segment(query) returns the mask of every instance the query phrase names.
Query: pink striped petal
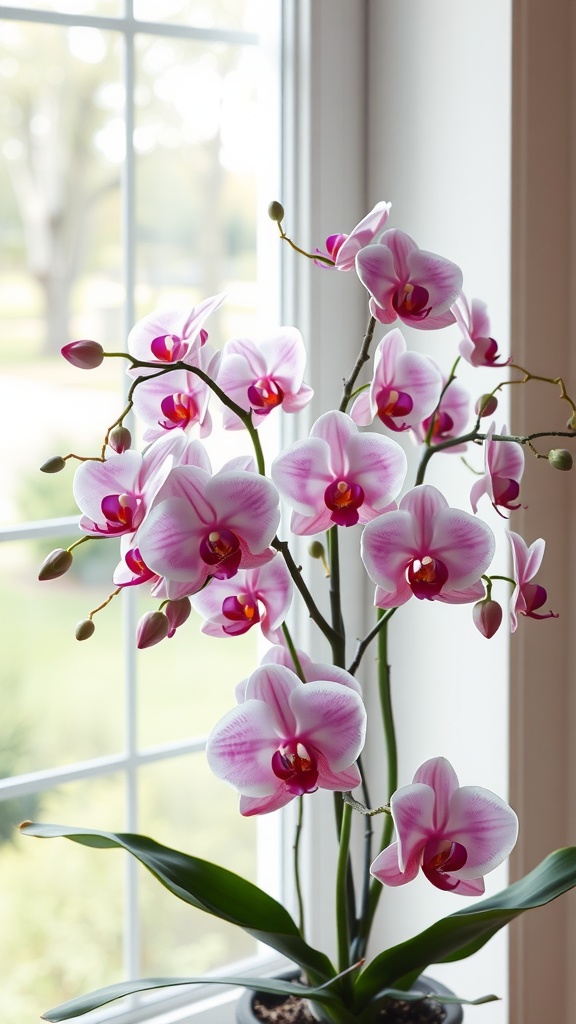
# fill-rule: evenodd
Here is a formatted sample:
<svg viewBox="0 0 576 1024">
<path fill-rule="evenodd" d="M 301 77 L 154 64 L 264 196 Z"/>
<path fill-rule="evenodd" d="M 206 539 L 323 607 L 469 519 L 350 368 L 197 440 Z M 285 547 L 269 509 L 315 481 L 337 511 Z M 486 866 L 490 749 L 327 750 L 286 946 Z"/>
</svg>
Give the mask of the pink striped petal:
<svg viewBox="0 0 576 1024">
<path fill-rule="evenodd" d="M 298 722 L 299 735 L 305 744 L 309 743 L 323 754 L 332 770 L 338 772 L 350 767 L 359 755 L 364 744 L 366 724 L 366 712 L 360 696 L 352 688 L 328 681 L 313 681 L 294 690 L 291 696 L 291 705 Z"/>
<path fill-rule="evenodd" d="M 405 452 L 397 442 L 385 436 L 371 432 L 369 433 L 357 433 L 349 438 L 347 450 L 351 479 L 363 488 L 366 502 L 375 510 L 383 510 L 398 494 L 404 482 L 407 470 L 407 460 Z"/>
<path fill-rule="evenodd" d="M 370 869 L 371 874 L 383 883 L 393 887 L 405 884 L 415 879 L 418 873 L 419 867 L 419 859 L 413 858 L 408 868 L 404 871 L 399 868 L 399 858 L 398 843 L 392 843 L 377 856 L 373 862 Z"/>
<path fill-rule="evenodd" d="M 383 229 L 388 219 L 391 203 L 381 201 L 356 225 L 342 243 L 336 255 L 335 265 L 338 270 L 347 271 L 354 268 L 356 254 L 373 240 Z"/>
<path fill-rule="evenodd" d="M 468 853 L 465 866 L 457 871 L 458 878 L 471 879 L 487 873 L 495 868 L 509 855 L 515 844 L 518 832 L 518 820 L 514 811 L 500 798 L 490 791 L 480 787 L 466 786 L 453 793 L 450 804 L 450 814 L 447 828 L 443 833 L 445 838 L 463 845 Z"/>
<path fill-rule="evenodd" d="M 454 769 L 448 760 L 442 757 L 435 757 L 422 764 L 415 773 L 412 783 L 420 783 L 431 787 L 435 795 L 435 803 L 433 815 L 433 824 L 435 829 L 442 831 L 448 820 L 451 799 L 453 795 L 459 788 L 458 778 Z"/>
<path fill-rule="evenodd" d="M 382 514 L 366 526 L 361 537 L 361 557 L 370 578 L 386 592 L 396 592 L 405 577 L 405 570 L 409 561 L 418 555 L 419 549 L 414 530 L 414 520 L 407 510 L 400 510 Z"/>
<path fill-rule="evenodd" d="M 398 857 L 400 869 L 413 873 L 415 862 L 419 864 L 428 838 L 435 833 L 434 823 L 435 797 L 434 791 L 430 786 L 419 783 L 414 783 L 398 790 L 391 796 L 390 805 L 398 839 Z"/>
<path fill-rule="evenodd" d="M 227 528 L 244 540 L 253 554 L 259 555 L 267 549 L 275 535 L 280 519 L 278 492 L 272 482 L 259 474 L 240 472 L 217 473 L 206 485 L 206 500 L 214 506 L 217 516 L 217 525 Z"/>
<path fill-rule="evenodd" d="M 265 796 L 273 794 L 277 787 L 277 780 L 272 769 L 272 756 L 278 745 L 274 711 L 263 701 L 249 699 L 227 712 L 210 733 L 206 748 L 206 755 L 210 769 L 217 777 L 230 783 L 247 796 Z"/>
<path fill-rule="evenodd" d="M 252 698 L 264 702 L 272 709 L 277 736 L 285 739 L 294 737 L 298 729 L 297 718 L 292 706 L 292 700 L 294 693 L 299 691 L 303 685 L 294 672 L 284 666 L 267 664 L 259 667 L 251 676 L 248 681 L 245 693 L 245 700 Z"/>
<path fill-rule="evenodd" d="M 334 479 L 330 466 L 330 450 L 323 438 L 311 437 L 297 442 L 275 459 L 271 466 L 271 477 L 282 495 L 296 511 L 304 516 L 314 516 L 324 506 L 324 493 L 327 486 Z"/>
</svg>

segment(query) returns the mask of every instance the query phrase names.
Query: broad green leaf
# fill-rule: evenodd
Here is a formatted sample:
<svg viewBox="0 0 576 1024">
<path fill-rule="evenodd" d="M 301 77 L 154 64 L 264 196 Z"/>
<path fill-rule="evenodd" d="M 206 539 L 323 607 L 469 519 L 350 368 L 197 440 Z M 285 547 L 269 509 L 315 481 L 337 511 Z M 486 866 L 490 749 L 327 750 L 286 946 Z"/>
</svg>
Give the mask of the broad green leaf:
<svg viewBox="0 0 576 1024">
<path fill-rule="evenodd" d="M 101 848 L 122 848 L 134 856 L 171 892 L 182 900 L 195 907 L 240 927 L 255 938 L 281 953 L 304 969 L 312 983 L 322 983 L 334 978 L 336 972 L 329 959 L 304 941 L 296 924 L 283 906 L 258 887 L 224 868 L 161 845 L 148 837 L 125 833 L 110 833 L 50 824 L 25 823 L 20 830 L 25 834 L 43 838 L 64 837 L 84 845 Z"/>
<path fill-rule="evenodd" d="M 310 988 L 299 984 L 272 978 L 262 978 L 235 976 L 199 976 L 190 978 L 182 977 L 168 977 L 152 978 L 121 982 L 100 989 L 73 999 L 43 1014 L 43 1019 L 49 1022 L 59 1022 L 69 1020 L 102 1006 L 126 995 L 165 988 L 195 984 L 225 984 L 244 987 L 267 993 L 293 995 L 309 997 L 313 995 L 316 1002 L 327 1005 L 336 1001 L 335 996 L 325 987 Z"/>
<path fill-rule="evenodd" d="M 452 994 L 448 995 L 443 992 L 440 994 L 432 992 L 426 993 L 421 991 L 397 989 L 390 988 L 384 990 L 379 994 L 379 998 L 386 999 L 401 1000 L 407 1002 L 414 1002 L 421 1001 L 425 999 L 432 999 L 445 1005 L 451 1004 L 458 1005 L 482 1005 L 486 1003 L 499 1000 L 498 996 L 491 994 L 471 1000 L 457 996 Z"/>
<path fill-rule="evenodd" d="M 475 904 L 439 921 L 415 937 L 384 952 L 375 958 L 357 980 L 355 987 L 358 1005 L 362 1007 L 379 998 L 388 986 L 408 987 L 416 977 L 431 964 L 448 962 L 468 957 L 482 947 L 496 932 L 522 913 L 550 902 L 576 885 L 576 846 L 558 850 L 548 856 L 533 871 L 495 896 Z"/>
</svg>

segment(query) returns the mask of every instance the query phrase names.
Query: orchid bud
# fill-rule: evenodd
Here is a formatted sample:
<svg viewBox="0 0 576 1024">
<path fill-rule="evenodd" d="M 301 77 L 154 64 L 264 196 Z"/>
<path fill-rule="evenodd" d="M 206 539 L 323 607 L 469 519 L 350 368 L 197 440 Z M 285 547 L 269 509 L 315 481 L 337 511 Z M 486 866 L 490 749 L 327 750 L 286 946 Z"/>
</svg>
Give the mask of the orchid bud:
<svg viewBox="0 0 576 1024">
<path fill-rule="evenodd" d="M 47 474 L 54 474 L 59 472 L 65 468 L 66 464 L 65 460 L 60 456 L 53 456 L 45 461 L 40 467 L 40 471 Z"/>
<path fill-rule="evenodd" d="M 191 604 L 189 598 L 186 597 L 181 599 L 168 601 L 165 607 L 165 613 L 169 623 L 169 631 L 167 635 L 169 638 L 173 636 L 177 628 L 187 620 L 191 611 Z"/>
<path fill-rule="evenodd" d="M 125 426 L 115 426 L 110 432 L 108 439 L 108 444 L 116 453 L 121 454 L 131 448 L 132 438 L 130 431 Z"/>
<path fill-rule="evenodd" d="M 163 612 L 157 611 L 152 611 L 144 614 L 138 622 L 136 634 L 137 648 L 142 649 L 156 645 L 168 636 L 170 625 L 168 618 Z"/>
<path fill-rule="evenodd" d="M 474 605 L 473 612 L 473 619 L 474 623 L 483 636 L 489 639 L 496 633 L 501 624 L 503 615 L 502 609 L 499 603 L 491 599 L 486 599 Z"/>
<path fill-rule="evenodd" d="M 572 414 L 566 425 L 567 425 L 567 428 L 571 430 L 576 431 L 576 411 L 572 413 Z"/>
<path fill-rule="evenodd" d="M 279 201 L 272 201 L 268 207 L 268 214 L 271 220 L 280 223 L 284 219 L 285 213 L 284 209 L 282 205 Z"/>
<path fill-rule="evenodd" d="M 80 340 L 69 343 L 61 348 L 61 353 L 67 361 L 73 365 L 82 369 L 94 369 L 102 363 L 104 356 L 104 351 L 102 347 L 98 342 L 91 340 Z"/>
<path fill-rule="evenodd" d="M 476 415 L 482 417 L 487 417 L 493 415 L 498 406 L 498 399 L 492 394 L 482 394 L 477 400 L 474 407 Z"/>
<path fill-rule="evenodd" d="M 316 540 L 310 543 L 308 550 L 309 554 L 312 558 L 324 560 L 326 556 L 325 551 L 323 544 L 320 541 Z"/>
<path fill-rule="evenodd" d="M 40 568 L 38 575 L 38 580 L 43 581 L 55 579 L 65 574 L 71 567 L 73 560 L 73 554 L 68 550 L 59 548 L 52 551 L 45 559 Z"/>
<path fill-rule="evenodd" d="M 75 631 L 75 636 L 78 641 L 83 641 L 91 637 L 95 631 L 95 625 L 92 619 L 88 618 L 80 621 L 77 625 Z"/>
<path fill-rule="evenodd" d="M 549 452 L 547 457 L 550 465 L 559 470 L 564 471 L 568 471 L 572 469 L 573 465 L 573 456 L 567 449 L 554 449 Z"/>
</svg>

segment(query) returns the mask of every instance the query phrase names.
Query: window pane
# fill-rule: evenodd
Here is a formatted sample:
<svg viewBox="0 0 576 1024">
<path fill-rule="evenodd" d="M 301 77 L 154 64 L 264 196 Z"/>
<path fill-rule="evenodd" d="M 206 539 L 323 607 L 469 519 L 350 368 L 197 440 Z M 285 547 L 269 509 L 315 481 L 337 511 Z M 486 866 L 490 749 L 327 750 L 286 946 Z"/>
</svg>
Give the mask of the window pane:
<svg viewBox="0 0 576 1024">
<path fill-rule="evenodd" d="M 59 355 L 60 347 L 73 337 L 95 337 L 116 348 L 122 343 L 120 308 L 123 298 L 120 267 L 119 150 L 114 148 L 122 130 L 122 91 L 119 82 L 119 41 L 110 34 L 93 29 L 66 29 L 47 25 L 9 22 L 0 25 L 0 231 L 3 241 L 0 258 L 0 428 L 4 439 L 12 436 L 17 425 L 19 443 L 2 445 L 0 518 L 10 523 L 71 512 L 69 474 L 38 491 L 37 466 L 54 453 L 67 454 L 73 444 L 79 454 L 96 454 L 102 442 L 102 430 L 118 412 L 118 401 L 109 392 L 120 385 L 123 368 L 114 361 L 89 374 L 69 366 Z"/>
<path fill-rule="evenodd" d="M 49 11 L 62 13 L 88 15 L 88 14 L 116 16 L 122 13 L 122 0 L 11 0 L 10 7 L 15 8 L 26 8 L 41 11 Z"/>
<path fill-rule="evenodd" d="M 203 753 L 143 768 L 140 773 L 141 801 L 140 830 L 167 844 L 195 856 L 212 861 L 254 881 L 256 873 L 256 821 L 242 818 L 238 812 L 238 796 L 234 790 L 212 776 Z M 176 900 L 151 878 L 145 877 L 141 883 L 143 975 L 188 974 L 202 973 L 256 953 L 256 943 L 240 930 Z"/>
<path fill-rule="evenodd" d="M 25 799 L 0 802 L 0 818 L 11 830 L 0 827 L 0 876 L 10 883 L 0 886 L 0 979 L 2 1016 L 5 1021 L 35 1021 L 51 1006 L 122 977 L 122 940 L 124 863 L 121 855 L 79 846 L 64 839 L 42 840 L 17 835 L 13 827 L 29 814 L 30 801 Z M 124 795 L 120 778 L 112 776 L 101 779 L 72 783 L 36 796 L 36 815 L 45 821 L 58 821 L 81 826 L 100 827 L 122 823 Z"/>
<path fill-rule="evenodd" d="M 134 0 L 134 15 L 137 19 L 169 22 L 173 22 L 205 28 L 224 28 L 255 32 L 261 27 L 264 3 L 268 9 L 274 0 Z"/>
<path fill-rule="evenodd" d="M 0 716 L 0 775 L 5 776 L 40 770 L 121 751 L 123 738 L 121 621 L 117 610 L 106 609 L 97 616 L 97 637 L 80 644 L 74 637 L 76 622 L 102 602 L 111 589 L 105 578 L 107 567 L 102 557 L 109 542 L 99 541 L 82 545 L 69 573 L 56 580 L 37 583 L 37 569 L 44 556 L 56 542 L 39 540 L 4 544 L 0 549 L 2 568 L 0 575 L 0 621 L 2 625 L 2 671 L 0 675 L 0 697 L 2 705 L 10 714 Z M 111 552 L 113 565 L 117 560 L 117 543 L 110 541 L 116 553 Z"/>
<path fill-rule="evenodd" d="M 259 61 L 257 49 L 141 35 L 137 41 L 137 103 L 135 141 L 137 156 L 137 301 L 140 315 L 159 305 L 186 305 L 225 290 L 228 302 L 208 322 L 211 344 L 220 345 L 239 325 L 239 317 L 253 319 L 256 271 L 256 216 L 257 150 L 255 137 L 258 130 L 257 92 Z"/>
<path fill-rule="evenodd" d="M 193 612 L 190 618 L 169 640 L 138 653 L 138 706 L 139 710 L 138 731 L 138 746 L 143 747 L 193 736 L 206 735 L 222 715 L 236 703 L 234 692 L 235 685 L 251 674 L 258 663 L 256 630 L 252 630 L 243 636 L 227 639 L 215 639 L 200 633 L 201 619 Z M 158 603 L 148 602 L 146 608 L 158 607 Z"/>
</svg>

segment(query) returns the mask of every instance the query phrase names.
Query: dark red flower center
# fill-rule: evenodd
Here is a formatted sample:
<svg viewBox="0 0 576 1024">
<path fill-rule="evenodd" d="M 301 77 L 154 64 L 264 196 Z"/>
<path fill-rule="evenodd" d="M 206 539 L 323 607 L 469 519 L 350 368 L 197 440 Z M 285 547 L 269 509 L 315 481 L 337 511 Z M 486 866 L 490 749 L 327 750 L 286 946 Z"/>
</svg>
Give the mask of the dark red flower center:
<svg viewBox="0 0 576 1024">
<path fill-rule="evenodd" d="M 144 513 L 142 505 L 142 500 L 138 495 L 121 493 L 108 495 L 103 498 L 101 504 L 101 509 L 108 525 L 108 529 L 100 532 L 117 533 L 129 533 L 134 531 L 142 520 Z"/>
<path fill-rule="evenodd" d="M 426 599 L 432 600 L 437 597 L 448 578 L 448 570 L 443 562 L 429 555 L 425 555 L 421 559 L 415 558 L 408 565 L 406 571 L 406 579 L 415 597 L 421 600 Z"/>
<path fill-rule="evenodd" d="M 427 305 L 429 301 L 429 292 L 423 287 L 409 282 L 404 285 L 396 289 L 392 298 L 392 305 L 397 314 L 405 320 L 421 320 L 426 318 L 429 314 L 431 310 L 431 306 Z"/>
<path fill-rule="evenodd" d="M 398 422 L 398 419 L 402 419 L 412 411 L 413 407 L 413 400 L 409 394 L 390 388 L 384 386 L 378 394 L 376 399 L 377 409 L 377 414 L 381 421 L 390 429 L 397 431 L 408 429 L 408 425 L 404 422 Z"/>
<path fill-rule="evenodd" d="M 204 537 L 200 544 L 199 554 L 206 564 L 212 567 L 211 575 L 218 579 L 228 579 L 235 575 L 238 570 L 242 555 L 238 537 L 232 532 L 226 529 L 221 529 L 212 531 Z"/>
<path fill-rule="evenodd" d="M 180 427 L 184 428 L 190 423 L 198 419 L 199 412 L 198 407 L 194 399 L 191 395 L 184 393 L 176 393 L 164 398 L 161 403 L 161 410 L 165 417 L 165 421 L 159 424 L 167 429 L 172 429 L 175 427 Z"/>
<path fill-rule="evenodd" d="M 525 583 L 521 589 L 525 602 L 527 608 L 520 613 L 527 617 L 531 617 L 537 619 L 543 619 L 553 617 L 558 617 L 558 614 L 551 611 L 545 614 L 536 614 L 537 610 L 543 606 L 547 600 L 547 592 L 545 588 L 537 584 Z"/>
<path fill-rule="evenodd" d="M 449 877 L 450 873 L 460 870 L 467 862 L 467 849 L 459 843 L 448 840 L 439 840 L 435 839 L 428 842 L 424 850 L 422 869 L 429 881 L 437 887 L 444 890 L 450 890 L 456 888 L 460 880 Z"/>
<path fill-rule="evenodd" d="M 247 393 L 250 404 L 254 412 L 259 415 L 266 415 L 274 408 L 282 403 L 284 396 L 284 392 L 277 382 L 270 378 L 261 378 L 249 387 Z"/>
<path fill-rule="evenodd" d="M 246 594 L 241 593 L 236 596 L 230 596 L 224 599 L 222 606 L 222 614 L 230 621 L 230 625 L 223 626 L 224 631 L 229 635 L 240 635 L 246 632 L 254 625 L 260 621 L 260 617 L 257 600 Z"/>
<path fill-rule="evenodd" d="M 138 547 L 127 551 L 124 557 L 126 565 L 136 578 L 131 583 L 126 585 L 131 585 L 143 583 L 152 579 L 157 575 L 145 564 Z"/>
<path fill-rule="evenodd" d="M 358 522 L 359 516 L 358 510 L 364 501 L 364 490 L 359 484 L 351 483 L 345 480 L 338 480 L 329 485 L 325 491 L 324 498 L 326 506 L 332 511 L 331 520 L 339 526 L 349 526 L 354 525 Z"/>
<path fill-rule="evenodd" d="M 430 437 L 439 441 L 447 439 L 451 437 L 454 426 L 453 418 L 446 412 L 438 409 L 432 416 L 423 421 L 422 428 L 427 436 L 430 431 L 431 424 L 432 426 Z"/>
<path fill-rule="evenodd" d="M 157 337 L 151 342 L 151 350 L 154 357 L 160 361 L 169 363 L 176 362 L 185 357 L 189 344 L 176 335 L 170 334 L 161 336 Z"/>
<path fill-rule="evenodd" d="M 293 740 L 278 749 L 272 757 L 272 769 L 276 777 L 284 781 L 290 793 L 298 796 L 313 792 L 317 789 L 318 772 L 316 757 L 299 741 Z"/>
<path fill-rule="evenodd" d="M 333 234 L 327 237 L 326 242 L 326 251 L 330 258 L 335 261 L 341 246 L 348 237 L 346 234 Z"/>
</svg>

